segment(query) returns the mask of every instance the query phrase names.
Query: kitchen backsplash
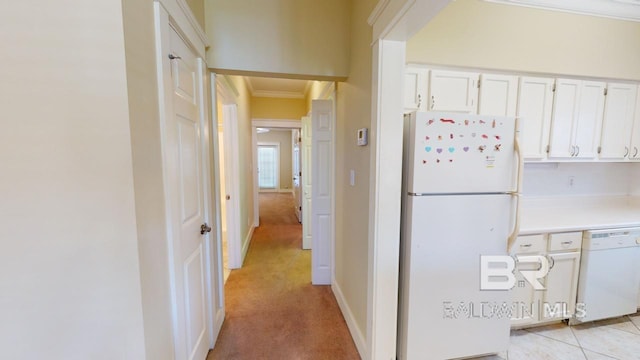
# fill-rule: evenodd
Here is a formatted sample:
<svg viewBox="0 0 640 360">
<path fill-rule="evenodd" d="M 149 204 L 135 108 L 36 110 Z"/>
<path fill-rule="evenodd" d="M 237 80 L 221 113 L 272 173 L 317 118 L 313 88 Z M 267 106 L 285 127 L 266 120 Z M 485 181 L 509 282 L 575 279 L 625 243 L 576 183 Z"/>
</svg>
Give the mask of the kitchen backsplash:
<svg viewBox="0 0 640 360">
<path fill-rule="evenodd" d="M 525 164 L 523 183 L 523 195 L 528 196 L 569 196 L 592 195 L 626 195 L 631 194 L 640 195 L 640 163 L 598 163 L 590 162 L 588 163 L 529 163 Z"/>
</svg>

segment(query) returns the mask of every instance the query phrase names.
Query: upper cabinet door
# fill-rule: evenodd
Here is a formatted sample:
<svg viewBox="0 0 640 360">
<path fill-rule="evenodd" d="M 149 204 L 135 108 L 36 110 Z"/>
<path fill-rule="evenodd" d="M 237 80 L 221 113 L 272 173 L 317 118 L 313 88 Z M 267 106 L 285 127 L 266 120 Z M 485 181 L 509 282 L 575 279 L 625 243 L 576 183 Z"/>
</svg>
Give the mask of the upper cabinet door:
<svg viewBox="0 0 640 360">
<path fill-rule="evenodd" d="M 583 81 L 581 91 L 579 106 L 579 112 L 577 120 L 574 126 L 576 152 L 574 157 L 582 159 L 593 159 L 597 157 L 597 152 L 600 141 L 604 112 L 605 90 L 606 84 L 602 82 L 588 81 Z"/>
<path fill-rule="evenodd" d="M 557 79 L 555 95 L 549 154 L 549 158 L 565 158 L 592 159 L 596 157 L 600 138 L 604 111 L 604 95 L 605 83 L 601 82 L 566 79 Z"/>
<path fill-rule="evenodd" d="M 626 157 L 632 158 L 634 153 L 632 148 L 629 147 L 633 126 L 635 105 L 638 87 L 637 85 L 616 83 L 608 83 L 602 130 L 600 159 L 623 159 Z"/>
<path fill-rule="evenodd" d="M 429 110 L 436 111 L 445 111 L 469 113 L 477 113 L 478 86 L 479 74 L 477 73 L 450 71 L 433 70 L 430 73 L 429 91 L 430 95 L 429 100 Z"/>
<path fill-rule="evenodd" d="M 575 145 L 573 144 L 574 130 L 573 124 L 578 115 L 578 109 L 580 96 L 581 84 L 581 80 L 561 79 L 556 80 L 556 88 L 554 97 L 553 116 L 550 138 L 549 158 L 568 158 L 573 157 L 576 153 Z"/>
<path fill-rule="evenodd" d="M 634 123 L 632 136 L 630 150 L 629 159 L 634 160 L 640 160 L 640 91 L 637 92 L 635 110 Z"/>
<path fill-rule="evenodd" d="M 517 116 L 519 119 L 523 155 L 526 160 L 539 160 L 545 158 L 549 139 L 553 104 L 553 89 L 554 79 L 550 78 L 526 77 L 521 77 L 519 84 L 519 94 L 517 108 Z"/>
<path fill-rule="evenodd" d="M 404 105 L 405 111 L 426 111 L 428 80 L 428 70 L 424 68 L 414 67 L 408 66 L 405 71 L 404 82 Z"/>
<path fill-rule="evenodd" d="M 481 74 L 480 79 L 480 84 L 478 108 L 478 114 L 485 115 L 510 116 L 513 117 L 516 115 L 516 109 L 518 90 L 517 91 L 518 81 L 517 76 L 486 74 Z"/>
</svg>

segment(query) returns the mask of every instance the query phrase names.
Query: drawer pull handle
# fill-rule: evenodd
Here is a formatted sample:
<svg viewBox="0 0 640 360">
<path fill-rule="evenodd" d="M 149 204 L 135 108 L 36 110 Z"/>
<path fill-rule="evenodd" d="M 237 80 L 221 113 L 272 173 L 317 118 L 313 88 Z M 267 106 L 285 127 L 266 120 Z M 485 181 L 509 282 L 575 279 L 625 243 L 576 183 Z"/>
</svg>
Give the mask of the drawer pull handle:
<svg viewBox="0 0 640 360">
<path fill-rule="evenodd" d="M 521 244 L 520 247 L 527 248 L 531 247 L 533 245 L 530 243 L 528 244 Z"/>
<path fill-rule="evenodd" d="M 570 245 L 574 242 L 572 241 L 565 241 L 560 243 L 563 245 Z"/>
</svg>

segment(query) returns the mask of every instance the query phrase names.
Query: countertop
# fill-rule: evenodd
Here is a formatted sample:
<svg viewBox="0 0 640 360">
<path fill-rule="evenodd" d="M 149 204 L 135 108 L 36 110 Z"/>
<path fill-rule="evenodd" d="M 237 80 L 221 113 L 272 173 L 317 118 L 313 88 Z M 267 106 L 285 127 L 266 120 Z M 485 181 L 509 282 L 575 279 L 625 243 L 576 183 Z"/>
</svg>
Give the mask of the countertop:
<svg viewBox="0 0 640 360">
<path fill-rule="evenodd" d="M 640 198 L 624 196 L 608 197 L 581 196 L 574 197 L 522 198 L 520 210 L 521 212 L 520 235 L 560 232 L 579 231 L 585 230 L 633 227 L 640 227 Z"/>
</svg>

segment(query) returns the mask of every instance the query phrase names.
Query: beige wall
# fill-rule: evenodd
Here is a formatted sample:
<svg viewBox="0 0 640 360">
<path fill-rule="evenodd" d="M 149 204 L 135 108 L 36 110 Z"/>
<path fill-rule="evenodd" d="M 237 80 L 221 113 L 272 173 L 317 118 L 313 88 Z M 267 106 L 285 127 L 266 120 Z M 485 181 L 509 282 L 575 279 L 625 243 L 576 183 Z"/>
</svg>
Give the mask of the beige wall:
<svg viewBox="0 0 640 360">
<path fill-rule="evenodd" d="M 306 116 L 306 103 L 304 99 L 275 98 L 265 97 L 251 97 L 251 116 L 255 119 L 287 119 L 300 120 L 302 116 Z"/>
<path fill-rule="evenodd" d="M 341 0 L 205 0 L 206 17 L 206 32 L 212 44 L 207 53 L 207 63 L 213 69 L 233 70 L 321 77 L 344 78 L 348 75 L 349 46 L 347 37 L 350 11 L 349 1 Z"/>
<path fill-rule="evenodd" d="M 0 330 L 0 359 L 144 359 L 145 355 L 132 165 L 121 1 L 98 0 L 90 1 L 68 0 L 63 2 L 24 1 L 7 3 L 0 15 L 0 42 L 7 51 L 3 51 L 3 65 L 0 71 L 0 105 L 4 127 L 0 133 L 0 162 L 2 169 L 0 180 L 0 242 L 0 305 L 2 312 Z"/>
<path fill-rule="evenodd" d="M 123 0 L 123 8 L 128 94 L 135 192 L 138 244 L 141 278 L 142 300 L 144 313 L 145 345 L 147 357 L 160 359 L 173 352 L 173 342 L 171 312 L 169 275 L 169 256 L 167 250 L 167 241 L 166 226 L 159 226 L 166 222 L 161 153 L 156 70 L 153 2 L 143 2 L 132 0 Z"/>
<path fill-rule="evenodd" d="M 292 137 L 291 130 L 273 130 L 266 133 L 259 133 L 257 136 L 258 143 L 262 142 L 275 143 L 279 143 L 279 177 L 280 189 L 292 189 L 292 179 L 293 175 L 292 170 Z"/>
<path fill-rule="evenodd" d="M 359 147 L 356 143 L 356 130 L 363 127 L 371 128 L 371 64 L 372 54 L 370 45 L 371 41 L 371 29 L 365 21 L 376 4 L 376 0 L 354 0 L 350 35 L 351 49 L 351 62 L 349 79 L 343 83 L 338 83 L 337 94 L 336 219 L 336 240 L 335 249 L 336 283 L 341 289 L 362 335 L 366 341 L 367 317 L 368 251 L 369 182 L 370 146 Z M 355 170 L 355 186 L 349 186 L 349 169 Z"/>
<path fill-rule="evenodd" d="M 186 0 L 186 2 L 191 10 L 201 28 L 204 30 L 205 28 L 205 9 L 204 0 Z"/>
<path fill-rule="evenodd" d="M 252 138 L 251 109 L 250 103 L 251 99 L 250 93 L 246 86 L 242 77 L 238 76 L 227 76 L 228 80 L 235 88 L 239 93 L 236 97 L 238 122 L 238 138 L 237 147 L 239 162 L 240 214 L 241 238 L 244 246 L 249 239 L 247 238 L 254 219 L 253 188 L 253 161 Z"/>
<path fill-rule="evenodd" d="M 426 26 L 407 43 L 407 62 L 425 63 L 560 74 L 631 79 L 640 80 L 640 23 L 498 4 L 475 0 L 458 0 L 451 3 Z"/>
</svg>

